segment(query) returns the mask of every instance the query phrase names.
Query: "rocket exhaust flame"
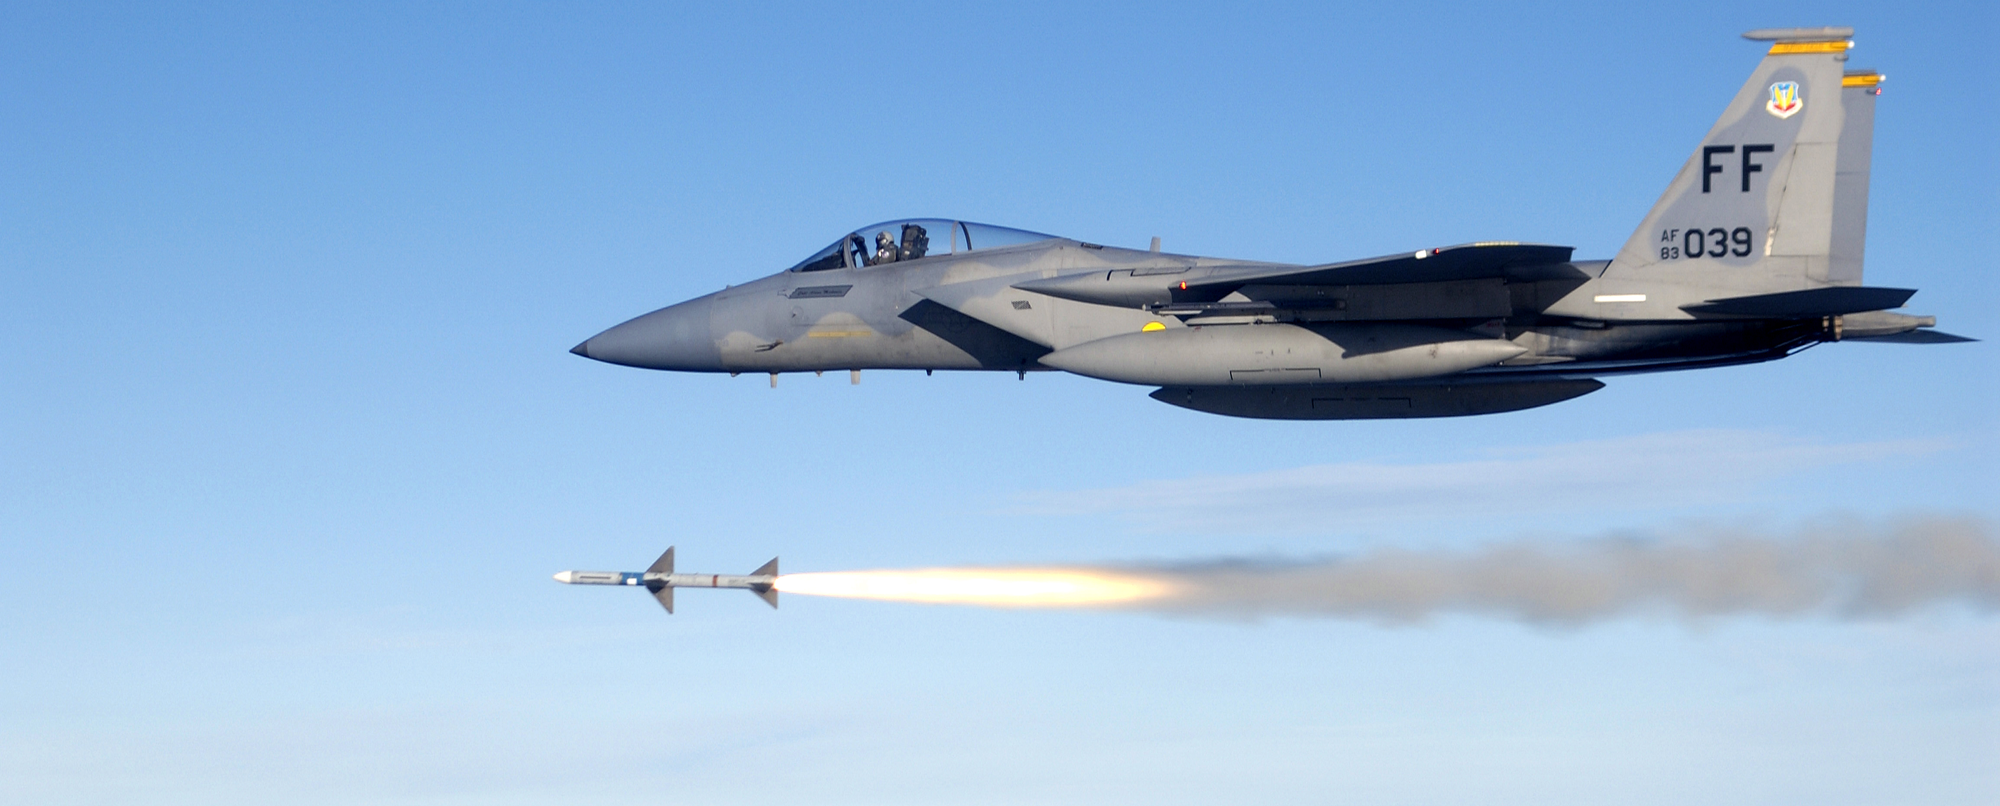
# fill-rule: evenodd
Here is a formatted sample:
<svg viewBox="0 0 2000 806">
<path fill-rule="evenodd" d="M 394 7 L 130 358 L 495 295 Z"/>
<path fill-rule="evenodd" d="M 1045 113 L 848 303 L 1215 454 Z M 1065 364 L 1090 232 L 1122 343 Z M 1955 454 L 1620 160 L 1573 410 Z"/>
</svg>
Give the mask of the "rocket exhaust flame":
<svg viewBox="0 0 2000 806">
<path fill-rule="evenodd" d="M 1278 563 L 1225 560 L 1168 567 L 1102 566 L 888 570 L 783 575 L 775 585 L 787 593 L 903 601 L 994 606 L 1123 609 L 1205 617 L 1250 618 L 1265 616 L 1326 617 L 1409 623 L 1444 614 L 1475 614 L 1548 624 L 1577 624 L 1628 614 L 1652 613 L 1694 618 L 1730 615 L 1884 617 L 1935 605 L 1961 604 L 1986 613 L 2000 609 L 2000 544 L 1985 521 L 1928 519 L 1882 528 L 1851 522 L 1824 522 L 1789 537 L 1718 531 L 1648 540 L 1610 538 L 1577 543 L 1513 542 L 1460 551 L 1382 549 L 1331 561 Z"/>
</svg>

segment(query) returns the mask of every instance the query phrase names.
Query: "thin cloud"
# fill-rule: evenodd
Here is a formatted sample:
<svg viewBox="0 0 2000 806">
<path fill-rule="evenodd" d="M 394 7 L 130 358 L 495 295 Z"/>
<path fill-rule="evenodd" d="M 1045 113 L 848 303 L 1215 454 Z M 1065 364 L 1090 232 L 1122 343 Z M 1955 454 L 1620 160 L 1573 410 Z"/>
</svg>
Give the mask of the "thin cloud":
<svg viewBox="0 0 2000 806">
<path fill-rule="evenodd" d="M 1695 430 L 1496 451 L 1487 458 L 1420 464 L 1367 461 L 1317 465 L 1244 474 L 1163 479 L 1113 487 L 1022 494 L 1016 513 L 1058 516 L 1119 515 L 1156 528 L 1225 528 L 1253 518 L 1261 529 L 1322 529 L 1328 522 L 1355 525 L 1439 520 L 1473 510 L 1487 517 L 1585 510 L 1655 510 L 1746 501 L 1775 480 L 1832 467 L 1920 456 L 1946 448 L 1939 440 L 1913 440 L 1826 444 L 1757 431 Z"/>
</svg>

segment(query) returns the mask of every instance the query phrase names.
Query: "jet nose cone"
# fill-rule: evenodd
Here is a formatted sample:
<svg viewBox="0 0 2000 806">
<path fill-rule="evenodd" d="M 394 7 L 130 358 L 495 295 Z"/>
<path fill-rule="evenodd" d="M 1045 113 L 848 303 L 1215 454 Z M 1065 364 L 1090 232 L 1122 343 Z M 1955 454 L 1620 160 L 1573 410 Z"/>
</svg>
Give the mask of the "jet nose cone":
<svg viewBox="0 0 2000 806">
<path fill-rule="evenodd" d="M 711 298 L 704 297 L 678 304 L 638 317 L 602 332 L 571 349 L 572 353 L 603 362 L 642 368 L 688 371 L 721 371 L 720 352 L 710 324 Z"/>
</svg>

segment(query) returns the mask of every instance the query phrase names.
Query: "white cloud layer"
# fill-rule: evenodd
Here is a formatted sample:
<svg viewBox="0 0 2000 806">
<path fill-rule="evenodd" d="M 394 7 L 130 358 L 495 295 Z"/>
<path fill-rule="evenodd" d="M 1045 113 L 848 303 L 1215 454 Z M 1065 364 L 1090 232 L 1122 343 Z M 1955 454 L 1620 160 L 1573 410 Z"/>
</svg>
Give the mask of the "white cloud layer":
<svg viewBox="0 0 2000 806">
<path fill-rule="evenodd" d="M 1582 511 L 1657 511 L 1749 501 L 1783 478 L 1836 468 L 1923 456 L 1948 447 L 1940 440 L 1904 440 L 1828 444 L 1759 431 L 1693 430 L 1492 451 L 1484 458 L 1436 463 L 1344 462 L 1232 475 L 1203 475 L 1092 489 L 1035 492 L 1022 495 L 1017 513 L 1049 516 L 1114 515 L 1160 529 L 1230 529 L 1254 523 L 1259 530 L 1323 530 L 1330 524 L 1360 526 L 1442 520 L 1476 512 L 1484 518 Z"/>
</svg>

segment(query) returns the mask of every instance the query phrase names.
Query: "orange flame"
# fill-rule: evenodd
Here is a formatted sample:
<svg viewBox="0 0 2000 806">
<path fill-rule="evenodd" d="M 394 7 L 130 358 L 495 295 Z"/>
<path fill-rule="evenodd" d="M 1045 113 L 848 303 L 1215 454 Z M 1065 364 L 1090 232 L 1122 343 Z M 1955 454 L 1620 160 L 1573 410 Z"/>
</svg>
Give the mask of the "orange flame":
<svg viewBox="0 0 2000 806">
<path fill-rule="evenodd" d="M 957 569 L 930 569 L 800 573 L 781 575 L 774 585 L 782 592 L 807 595 L 903 601 L 1013 607 L 1054 607 L 1107 606 L 1163 597 L 1172 591 L 1168 583 L 1138 575 L 1080 569 L 1027 568 Z"/>
</svg>

